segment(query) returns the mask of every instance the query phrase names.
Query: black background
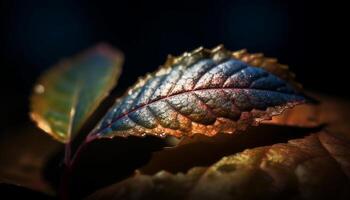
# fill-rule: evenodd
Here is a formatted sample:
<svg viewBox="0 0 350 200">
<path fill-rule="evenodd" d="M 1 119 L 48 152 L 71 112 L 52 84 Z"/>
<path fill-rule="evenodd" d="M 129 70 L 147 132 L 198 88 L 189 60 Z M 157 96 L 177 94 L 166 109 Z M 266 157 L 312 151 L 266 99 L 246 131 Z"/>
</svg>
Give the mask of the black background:
<svg viewBox="0 0 350 200">
<path fill-rule="evenodd" d="M 137 1 L 85 1 L 61 0 L 56 1 L 40 0 L 21 1 L 15 0 L 1 1 L 0 74 L 1 109 L 0 118 L 1 130 L 10 128 L 28 120 L 28 97 L 35 80 L 41 72 L 64 57 L 68 57 L 101 41 L 107 42 L 122 50 L 126 56 L 123 74 L 119 82 L 118 90 L 122 90 L 134 83 L 137 77 L 155 69 L 162 64 L 169 53 L 177 55 L 201 46 L 211 48 L 221 43 L 231 50 L 246 48 L 251 52 L 263 52 L 268 56 L 277 57 L 281 62 L 289 65 L 305 88 L 343 97 L 348 97 L 348 48 L 344 41 L 348 37 L 345 31 L 349 24 L 346 15 L 346 5 L 341 5 L 334 1 L 323 3 L 319 1 L 259 1 L 255 0 L 209 1 L 203 0 L 199 2 L 185 1 L 165 1 L 159 2 Z"/>
</svg>

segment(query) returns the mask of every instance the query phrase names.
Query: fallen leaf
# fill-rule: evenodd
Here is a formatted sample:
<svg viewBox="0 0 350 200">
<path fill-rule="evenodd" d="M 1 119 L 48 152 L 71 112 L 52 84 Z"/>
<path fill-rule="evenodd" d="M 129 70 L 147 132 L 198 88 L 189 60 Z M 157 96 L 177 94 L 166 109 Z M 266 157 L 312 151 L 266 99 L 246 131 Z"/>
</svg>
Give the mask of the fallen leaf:
<svg viewBox="0 0 350 200">
<path fill-rule="evenodd" d="M 91 200 L 96 199 L 100 200 L 105 199 L 346 199 L 350 197 L 350 145 L 349 141 L 330 133 L 322 131 L 308 136 L 304 138 L 291 140 L 287 143 L 281 143 L 268 146 L 254 148 L 226 157 L 209 167 L 194 167 L 186 173 L 172 174 L 162 170 L 154 175 L 136 174 L 132 177 L 121 182 L 98 191 L 87 198 Z"/>
<path fill-rule="evenodd" d="M 318 126 L 310 128 L 294 126 L 262 124 L 258 126 L 253 126 L 244 131 L 240 131 L 235 134 L 220 134 L 210 137 L 200 134 L 190 137 L 183 138 L 176 146 L 153 152 L 152 156 L 148 163 L 138 169 L 141 173 L 150 174 L 154 174 L 159 171 L 164 170 L 173 173 L 182 172 L 186 172 L 194 166 L 209 166 L 216 162 L 225 156 L 229 156 L 238 153 L 247 149 L 263 146 L 267 146 L 279 143 L 285 143 L 292 139 L 305 137 L 308 134 L 322 130 L 322 126 Z"/>
<path fill-rule="evenodd" d="M 59 141 L 64 142 L 70 141 L 77 133 L 84 123 L 110 91 L 115 85 L 121 71 L 121 66 L 123 61 L 123 57 L 121 53 L 105 44 L 100 44 L 95 47 L 71 59 L 62 61 L 41 76 L 34 88 L 33 94 L 31 98 L 31 118 L 36 122 L 39 127 Z"/>
<path fill-rule="evenodd" d="M 179 57 L 170 57 L 158 71 L 141 79 L 121 98 L 117 100 L 115 104 L 109 111 L 94 130 L 89 135 L 87 140 L 104 137 L 125 136 L 133 135 L 137 136 L 154 135 L 163 137 L 168 135 L 178 137 L 200 134 L 212 136 L 218 133 L 232 133 L 237 130 L 243 130 L 250 125 L 255 125 L 263 120 L 279 114 L 285 109 L 306 101 L 305 97 L 300 93 L 298 87 L 294 87 L 293 75 L 289 72 L 285 66 L 281 65 L 274 59 L 265 58 L 261 55 L 250 55 L 243 51 L 231 52 L 220 46 L 211 50 L 200 48 Z"/>
</svg>

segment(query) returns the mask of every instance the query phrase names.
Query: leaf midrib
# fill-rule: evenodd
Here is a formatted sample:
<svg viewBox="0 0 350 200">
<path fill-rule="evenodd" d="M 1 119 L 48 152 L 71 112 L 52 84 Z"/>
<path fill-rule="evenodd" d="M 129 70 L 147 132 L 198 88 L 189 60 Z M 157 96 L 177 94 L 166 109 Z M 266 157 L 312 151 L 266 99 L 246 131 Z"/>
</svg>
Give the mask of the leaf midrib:
<svg viewBox="0 0 350 200">
<path fill-rule="evenodd" d="M 157 102 L 165 99 L 170 98 L 175 96 L 198 91 L 213 90 L 222 90 L 226 89 L 233 90 L 241 90 L 239 91 L 246 90 L 259 91 L 266 92 L 270 92 L 277 93 L 294 96 L 298 96 L 300 95 L 288 93 L 275 91 L 264 89 L 241 88 L 235 88 L 231 87 L 225 88 L 221 87 L 217 87 L 215 88 L 202 88 L 190 90 L 187 90 L 176 93 L 162 97 L 159 98 L 140 105 L 132 109 L 127 112 L 120 115 L 111 120 L 111 122 L 97 130 L 97 131 L 92 133 L 92 135 L 94 134 L 98 134 L 108 128 L 113 124 L 119 120 L 127 116 L 131 113 L 135 112 L 138 110 Z"/>
</svg>

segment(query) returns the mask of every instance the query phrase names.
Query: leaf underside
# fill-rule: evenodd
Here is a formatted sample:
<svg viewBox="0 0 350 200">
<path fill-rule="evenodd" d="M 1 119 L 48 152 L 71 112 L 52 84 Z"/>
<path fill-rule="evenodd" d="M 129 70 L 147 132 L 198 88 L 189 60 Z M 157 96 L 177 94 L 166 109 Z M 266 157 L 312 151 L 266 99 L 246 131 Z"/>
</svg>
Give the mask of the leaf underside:
<svg viewBox="0 0 350 200">
<path fill-rule="evenodd" d="M 211 136 L 220 133 L 232 133 L 236 130 L 243 130 L 248 126 L 281 113 L 285 109 L 305 101 L 305 97 L 299 92 L 300 86 L 293 81 L 293 74 L 289 72 L 286 66 L 281 65 L 274 59 L 264 57 L 260 54 L 249 54 L 244 51 L 231 52 L 220 46 L 211 50 L 200 48 L 179 57 L 169 57 L 164 66 L 154 73 L 142 78 L 121 98 L 117 100 L 115 104 L 90 134 L 89 138 L 102 137 L 127 136 L 131 135 L 142 136 L 148 134 L 163 137 L 169 135 L 179 137 L 200 134 Z"/>
<path fill-rule="evenodd" d="M 64 142 L 68 142 L 79 130 L 87 119 L 115 85 L 121 71 L 121 66 L 123 61 L 123 57 L 121 53 L 104 44 L 100 44 L 95 47 L 71 59 L 62 61 L 40 77 L 34 89 L 31 99 L 31 118 L 36 122 L 39 127 L 59 141 Z"/>
<path fill-rule="evenodd" d="M 121 182 L 96 192 L 87 199 L 181 199 L 305 199 L 347 199 L 350 195 L 350 143 L 342 138 L 326 132 L 320 132 L 301 139 L 291 140 L 287 143 L 282 143 L 269 146 L 254 148 L 226 157 L 209 167 L 194 167 L 186 173 L 173 174 L 161 171 L 152 176 L 148 175 L 138 174 Z"/>
</svg>

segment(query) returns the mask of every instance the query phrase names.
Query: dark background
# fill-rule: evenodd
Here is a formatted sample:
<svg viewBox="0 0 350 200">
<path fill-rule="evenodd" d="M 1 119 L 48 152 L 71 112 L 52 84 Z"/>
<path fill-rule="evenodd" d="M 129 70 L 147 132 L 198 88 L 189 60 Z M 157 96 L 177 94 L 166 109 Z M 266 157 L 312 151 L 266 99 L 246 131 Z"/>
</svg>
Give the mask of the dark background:
<svg viewBox="0 0 350 200">
<path fill-rule="evenodd" d="M 287 64 L 297 74 L 297 78 L 306 88 L 341 97 L 348 97 L 347 78 L 348 61 L 345 29 L 350 25 L 345 15 L 347 6 L 341 5 L 334 1 L 323 3 L 319 1 L 259 1 L 255 0 L 209 1 L 192 2 L 188 1 L 164 1 L 160 2 L 140 1 L 117 1 L 107 2 L 103 1 L 43 0 L 20 1 L 16 0 L 1 1 L 0 74 L 1 107 L 0 122 L 0 131 L 17 125 L 28 120 L 28 97 L 35 80 L 41 72 L 64 57 L 68 57 L 101 41 L 107 42 L 122 50 L 126 56 L 123 74 L 117 87 L 122 90 L 134 83 L 137 77 L 155 69 L 164 62 L 167 54 L 177 54 L 202 46 L 211 48 L 221 43 L 231 50 L 246 48 L 251 52 L 263 52 L 268 56 L 277 57 L 281 63 Z"/>
</svg>

